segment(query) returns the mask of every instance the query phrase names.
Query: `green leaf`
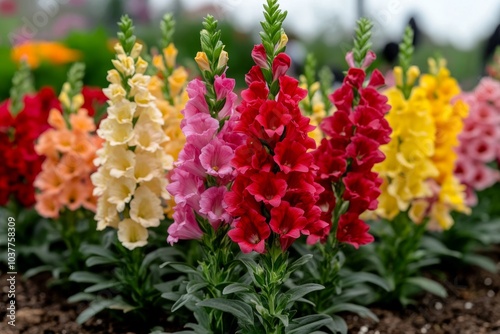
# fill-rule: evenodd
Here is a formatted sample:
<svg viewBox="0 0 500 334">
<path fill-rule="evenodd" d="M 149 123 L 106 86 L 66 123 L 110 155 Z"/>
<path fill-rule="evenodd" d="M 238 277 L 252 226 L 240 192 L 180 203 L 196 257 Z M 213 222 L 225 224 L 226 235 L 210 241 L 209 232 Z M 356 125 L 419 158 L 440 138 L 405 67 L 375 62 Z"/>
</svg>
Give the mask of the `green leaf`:
<svg viewBox="0 0 500 334">
<path fill-rule="evenodd" d="M 211 299 L 205 300 L 195 304 L 198 306 L 207 307 L 215 309 L 232 314 L 235 317 L 241 321 L 248 324 L 252 324 L 254 321 L 252 308 L 247 304 L 243 302 L 238 300 L 234 300 L 219 298 L 215 298 Z"/>
<path fill-rule="evenodd" d="M 168 266 L 169 266 L 182 273 L 187 274 L 193 274 L 201 277 L 201 273 L 199 272 L 193 267 L 189 265 L 181 263 L 170 262 L 166 262 L 162 264 L 161 263 L 160 268 L 162 268 Z"/>
<path fill-rule="evenodd" d="M 498 270 L 495 262 L 489 258 L 486 257 L 481 255 L 475 254 L 464 254 L 463 259 L 464 262 L 473 265 L 477 266 L 486 270 L 492 273 L 497 273 Z"/>
<path fill-rule="evenodd" d="M 232 283 L 225 287 L 222 292 L 224 296 L 225 295 L 240 292 L 246 292 L 250 291 L 250 289 L 249 285 L 241 283 Z"/>
<path fill-rule="evenodd" d="M 299 268 L 312 259 L 313 255 L 311 254 L 307 254 L 302 256 L 301 257 L 289 265 L 287 269 L 288 273 L 292 273 Z"/>
<path fill-rule="evenodd" d="M 193 300 L 194 300 L 194 296 L 190 294 L 184 294 L 176 301 L 172 307 L 171 311 L 174 312 L 176 311 L 187 303 Z M 164 295 L 166 294 L 162 294 L 162 296 Z"/>
<path fill-rule="evenodd" d="M 195 281 L 191 281 L 187 284 L 186 289 L 187 293 L 190 294 L 191 294 L 199 290 L 204 288 L 204 287 L 208 286 L 208 283 L 204 282 L 202 282 L 196 283 Z"/>
<path fill-rule="evenodd" d="M 279 314 L 275 315 L 275 317 L 279 319 L 283 324 L 285 328 L 289 326 L 289 319 L 287 315 Z"/>
<path fill-rule="evenodd" d="M 98 265 L 115 263 L 118 261 L 115 259 L 111 259 L 106 257 L 98 256 L 90 256 L 85 262 L 86 266 L 88 267 L 92 267 Z"/>
<path fill-rule="evenodd" d="M 112 281 L 108 281 L 110 282 L 103 282 L 92 285 L 86 288 L 85 288 L 84 292 L 88 293 L 95 292 L 103 290 L 116 286 L 120 284 L 120 282 Z"/>
<path fill-rule="evenodd" d="M 383 278 L 375 274 L 364 272 L 354 272 L 346 271 L 341 273 L 345 288 L 346 287 L 353 286 L 364 283 L 371 283 L 375 285 L 380 287 L 386 291 L 390 291 L 390 287 L 387 281 Z"/>
<path fill-rule="evenodd" d="M 424 277 L 410 277 L 412 278 L 408 278 L 405 282 L 416 286 L 437 296 L 444 298 L 448 295 L 444 287 L 440 284 L 434 281 Z"/>
<path fill-rule="evenodd" d="M 333 314 L 341 312 L 348 312 L 355 313 L 361 317 L 368 318 L 378 322 L 379 320 L 377 316 L 371 311 L 366 307 L 359 305 L 351 303 L 340 303 L 332 306 L 321 312 L 322 313 L 329 314 Z"/>
<path fill-rule="evenodd" d="M 311 292 L 321 290 L 325 288 L 323 285 L 311 283 L 307 283 L 309 284 L 305 284 L 292 288 L 286 292 L 286 295 L 289 296 L 288 302 L 293 302 L 301 298 L 307 294 Z"/>
<path fill-rule="evenodd" d="M 172 292 L 172 290 L 174 287 L 179 285 L 181 281 L 185 279 L 185 277 L 178 277 L 177 279 L 170 281 L 157 284 L 154 285 L 154 286 L 158 291 L 163 292 Z"/>
<path fill-rule="evenodd" d="M 140 271 L 141 270 L 145 270 L 151 263 L 157 259 L 165 261 L 170 257 L 174 258 L 173 257 L 181 255 L 180 251 L 175 248 L 171 247 L 163 247 L 153 251 L 145 256 L 142 262 Z"/>
<path fill-rule="evenodd" d="M 104 257 L 109 259 L 118 260 L 115 256 L 110 250 L 103 247 L 102 246 L 85 244 L 80 247 L 80 251 L 85 255 L 94 255 Z"/>
<path fill-rule="evenodd" d="M 98 297 L 96 295 L 88 293 L 81 292 L 71 296 L 66 300 L 70 303 L 85 301 L 89 301 L 94 300 Z"/>
<path fill-rule="evenodd" d="M 452 257 L 456 258 L 460 258 L 461 257 L 461 253 L 457 251 L 452 250 L 448 248 L 439 240 L 434 237 L 428 236 L 423 236 L 421 242 L 422 247 L 438 255 L 443 255 Z"/>
<path fill-rule="evenodd" d="M 24 278 L 30 278 L 39 274 L 40 273 L 53 270 L 54 267 L 51 265 L 42 265 L 28 270 L 23 274 Z"/>
<path fill-rule="evenodd" d="M 333 332 L 347 333 L 347 327 L 344 321 L 340 322 L 338 321 L 339 317 L 335 318 L 335 321 L 334 318 L 324 314 L 314 314 L 295 319 L 294 319 L 292 324 L 286 328 L 285 334 L 308 334 L 323 327 L 327 327 L 329 329 Z"/>
<path fill-rule="evenodd" d="M 116 301 L 112 300 L 100 299 L 102 300 L 97 300 L 91 303 L 87 309 L 86 309 L 78 316 L 76 320 L 78 324 L 82 324 L 84 323 L 98 313 L 105 309 L 111 305 Z"/>
<path fill-rule="evenodd" d="M 80 271 L 79 272 L 75 272 L 70 275 L 69 278 L 70 281 L 82 283 L 101 283 L 107 281 L 100 275 L 88 272 L 84 272 Z"/>
</svg>

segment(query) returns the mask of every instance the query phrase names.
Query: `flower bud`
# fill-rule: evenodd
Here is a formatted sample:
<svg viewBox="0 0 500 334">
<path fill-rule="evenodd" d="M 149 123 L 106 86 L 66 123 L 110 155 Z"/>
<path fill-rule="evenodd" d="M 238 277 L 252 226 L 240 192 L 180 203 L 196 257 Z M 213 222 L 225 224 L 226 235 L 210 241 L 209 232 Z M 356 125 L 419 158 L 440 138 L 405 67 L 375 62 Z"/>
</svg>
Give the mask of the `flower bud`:
<svg viewBox="0 0 500 334">
<path fill-rule="evenodd" d="M 137 43 L 135 43 L 131 51 L 130 56 L 135 59 L 140 56 L 140 55 L 142 51 L 143 46 L 141 44 Z"/>
<path fill-rule="evenodd" d="M 373 62 L 376 58 L 376 54 L 373 51 L 369 50 L 366 55 L 365 60 L 364 58 L 362 65 L 360 66 L 364 69 L 368 68 Z"/>
<path fill-rule="evenodd" d="M 205 52 L 198 52 L 195 58 L 195 60 L 199 67 L 202 72 L 205 71 L 210 71 L 210 65 L 208 59 L 208 58 Z"/>
<path fill-rule="evenodd" d="M 407 71 L 406 76 L 407 74 L 407 84 L 411 86 L 413 85 L 419 76 L 420 75 L 420 71 L 418 67 L 416 66 L 411 66 Z"/>
<path fill-rule="evenodd" d="M 220 69 L 224 68 L 227 66 L 228 60 L 229 59 L 228 54 L 226 51 L 222 50 L 222 51 L 219 57 L 218 62 L 217 68 Z"/>
<path fill-rule="evenodd" d="M 280 50 L 286 46 L 288 41 L 288 37 L 287 37 L 286 33 L 283 32 L 280 37 L 280 40 L 276 47 L 276 51 Z"/>
<path fill-rule="evenodd" d="M 71 106 L 71 102 L 68 93 L 63 89 L 59 96 L 59 100 L 61 103 L 65 108 L 70 108 Z"/>
<path fill-rule="evenodd" d="M 346 53 L 345 59 L 349 67 L 352 68 L 356 67 L 354 60 L 354 56 L 352 51 L 350 51 Z"/>
<path fill-rule="evenodd" d="M 125 52 L 121 44 L 120 43 L 116 43 L 114 47 L 114 49 L 117 55 L 125 55 Z"/>
<path fill-rule="evenodd" d="M 76 112 L 78 110 L 83 106 L 84 102 L 84 98 L 82 94 L 81 93 L 76 95 L 72 98 L 72 110 Z"/>
<path fill-rule="evenodd" d="M 272 67 L 273 81 L 277 80 L 277 79 L 285 74 L 289 68 L 291 64 L 291 60 L 289 56 L 288 55 L 284 53 L 279 53 L 273 61 Z"/>
<path fill-rule="evenodd" d="M 121 83 L 121 78 L 119 73 L 116 69 L 112 69 L 107 72 L 107 81 L 114 84 L 120 85 Z"/>
<path fill-rule="evenodd" d="M 136 68 L 135 73 L 144 74 L 148 66 L 148 63 L 141 57 L 139 57 L 136 62 L 135 66 Z"/>
<path fill-rule="evenodd" d="M 267 69 L 269 68 L 269 65 L 267 61 L 267 57 L 265 49 L 263 45 L 259 44 L 260 45 L 255 45 L 252 51 L 251 55 L 256 65 L 257 65 L 262 68 Z"/>
<path fill-rule="evenodd" d="M 394 67 L 393 73 L 396 86 L 397 87 L 402 87 L 403 85 L 403 77 L 402 68 L 399 66 L 395 66 L 397 67 Z"/>
<path fill-rule="evenodd" d="M 175 65 L 176 59 L 178 52 L 173 43 L 170 43 L 163 51 L 164 56 L 166 61 L 166 66 L 169 68 L 173 68 Z"/>
</svg>

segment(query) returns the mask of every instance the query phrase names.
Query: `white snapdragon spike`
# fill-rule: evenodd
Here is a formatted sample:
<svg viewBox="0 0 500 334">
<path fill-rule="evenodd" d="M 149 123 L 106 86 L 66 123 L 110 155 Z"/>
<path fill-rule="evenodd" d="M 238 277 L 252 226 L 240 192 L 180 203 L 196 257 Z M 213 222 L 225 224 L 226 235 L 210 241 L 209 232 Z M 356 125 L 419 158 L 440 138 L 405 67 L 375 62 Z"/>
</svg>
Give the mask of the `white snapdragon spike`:
<svg viewBox="0 0 500 334">
<path fill-rule="evenodd" d="M 155 102 L 155 98 L 148 89 L 151 77 L 145 74 L 148 64 L 140 55 L 142 47 L 137 43 L 127 55 L 122 46 L 116 46 L 117 57 L 113 61 L 114 69 L 108 71 L 107 78 L 110 84 L 103 91 L 109 99 L 106 119 L 102 121 L 97 133 L 105 141 L 94 162 L 100 169 L 91 177 L 95 187 L 94 194 L 99 197 L 96 218 L 99 231 L 109 226 L 118 229 L 118 238 L 125 247 L 132 249 L 146 245 L 148 236 L 147 228 L 158 226 L 164 217 L 164 203 L 169 197 L 166 187 L 166 172 L 173 166 L 173 157 L 165 152 L 163 148 L 164 144 L 170 140 L 163 130 L 164 119 Z"/>
</svg>

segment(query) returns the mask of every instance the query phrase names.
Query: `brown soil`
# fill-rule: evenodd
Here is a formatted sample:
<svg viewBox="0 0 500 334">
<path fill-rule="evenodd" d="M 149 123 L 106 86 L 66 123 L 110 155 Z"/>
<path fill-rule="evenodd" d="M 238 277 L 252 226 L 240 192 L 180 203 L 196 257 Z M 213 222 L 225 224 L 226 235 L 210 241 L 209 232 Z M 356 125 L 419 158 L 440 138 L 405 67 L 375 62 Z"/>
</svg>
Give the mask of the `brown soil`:
<svg viewBox="0 0 500 334">
<path fill-rule="evenodd" d="M 448 292 L 448 297 L 444 299 L 428 294 L 419 300 L 420 304 L 403 309 L 390 310 L 379 308 L 370 308 L 381 319 L 378 323 L 352 315 L 345 317 L 349 325 L 349 333 L 360 334 L 500 334 L 500 275 L 491 273 L 481 269 L 469 267 L 465 269 L 448 269 L 447 278 L 440 281 Z M 497 263 L 497 267 L 500 272 L 500 249 L 490 255 Z"/>
<path fill-rule="evenodd" d="M 48 275 L 40 275 L 32 279 L 25 281 L 18 274 L 16 278 L 16 315 L 15 328 L 7 323 L 11 320 L 7 317 L 6 306 L 8 299 L 8 293 L 7 281 L 8 275 L 0 275 L 0 284 L 2 291 L 2 296 L 0 302 L 0 334 L 108 334 L 112 333 L 129 334 L 134 334 L 125 330 L 117 328 L 109 319 L 102 318 L 89 320 L 84 326 L 80 326 L 75 320 L 80 312 L 84 310 L 87 305 L 83 303 L 73 304 L 66 302 L 66 297 L 56 288 L 47 288 Z"/>
</svg>

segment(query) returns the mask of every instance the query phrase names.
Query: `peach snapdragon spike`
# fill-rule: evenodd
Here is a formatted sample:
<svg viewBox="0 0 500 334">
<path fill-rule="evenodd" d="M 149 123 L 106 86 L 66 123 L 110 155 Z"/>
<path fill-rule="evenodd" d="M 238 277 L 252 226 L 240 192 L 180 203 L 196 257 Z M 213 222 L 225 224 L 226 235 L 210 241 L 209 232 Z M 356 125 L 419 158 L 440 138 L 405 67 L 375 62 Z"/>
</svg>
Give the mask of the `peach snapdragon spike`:
<svg viewBox="0 0 500 334">
<path fill-rule="evenodd" d="M 74 102 L 78 104 L 78 111 L 65 119 L 59 110 L 51 109 L 48 121 L 52 127 L 41 135 L 35 148 L 37 154 L 47 157 L 42 165 L 42 170 L 33 184 L 40 191 L 36 195 L 36 203 L 35 208 L 40 215 L 47 218 L 57 218 L 64 209 L 74 211 L 83 208 L 96 212 L 96 198 L 93 194 L 93 186 L 89 176 L 97 170 L 93 163 L 96 156 L 96 151 L 100 148 L 102 141 L 95 133 L 94 119 L 88 115 L 88 110 L 79 107 L 83 104 L 83 97 L 79 94 Z"/>
</svg>

